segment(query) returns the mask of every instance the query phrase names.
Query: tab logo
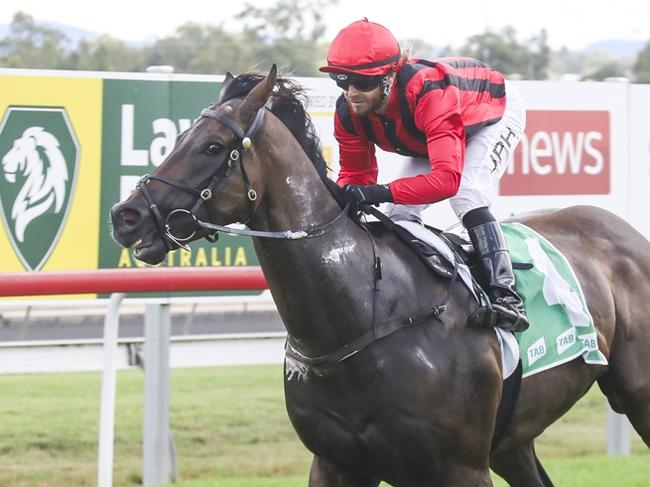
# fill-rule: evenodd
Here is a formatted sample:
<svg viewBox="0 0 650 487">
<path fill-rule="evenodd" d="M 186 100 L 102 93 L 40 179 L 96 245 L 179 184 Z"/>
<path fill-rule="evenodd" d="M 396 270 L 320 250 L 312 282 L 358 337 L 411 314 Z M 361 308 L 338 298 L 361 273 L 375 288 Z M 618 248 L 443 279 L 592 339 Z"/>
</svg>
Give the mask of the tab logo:
<svg viewBox="0 0 650 487">
<path fill-rule="evenodd" d="M 570 329 L 564 332 L 557 337 L 556 341 L 557 353 L 560 355 L 573 346 L 576 342 L 576 332 L 574 327 L 571 327 Z"/>
<path fill-rule="evenodd" d="M 587 194 L 609 194 L 610 187 L 610 113 L 606 111 L 540 111 L 532 110 L 527 112 L 527 125 L 526 130 L 500 183 L 500 195 L 564 195 Z"/>
<path fill-rule="evenodd" d="M 62 232 L 69 210 L 78 170 L 80 150 L 79 145 L 66 112 L 64 108 L 32 107 L 9 107 L 0 124 L 0 156 L 2 163 L 2 172 L 0 176 L 0 207 L 5 228 L 16 253 L 27 270 L 31 271 L 40 269 L 51 254 Z"/>
<path fill-rule="evenodd" d="M 528 364 L 532 365 L 546 355 L 547 351 L 546 345 L 544 337 L 542 337 L 535 342 L 527 349 Z"/>
<path fill-rule="evenodd" d="M 597 337 L 596 332 L 583 335 L 579 337 L 582 343 L 586 350 L 591 351 L 598 350 Z"/>
</svg>

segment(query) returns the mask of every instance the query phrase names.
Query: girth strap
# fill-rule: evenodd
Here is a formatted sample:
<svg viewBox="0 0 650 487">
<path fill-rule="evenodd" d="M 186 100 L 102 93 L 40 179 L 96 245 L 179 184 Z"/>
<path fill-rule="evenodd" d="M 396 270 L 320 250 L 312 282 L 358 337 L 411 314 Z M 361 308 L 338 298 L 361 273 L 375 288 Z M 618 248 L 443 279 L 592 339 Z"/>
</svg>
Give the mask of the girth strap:
<svg viewBox="0 0 650 487">
<path fill-rule="evenodd" d="M 449 291 L 444 301 L 440 304 L 433 306 L 432 309 L 418 316 L 411 316 L 404 318 L 395 319 L 382 324 L 373 326 L 373 328 L 357 338 L 334 351 L 320 356 L 312 357 L 305 355 L 299 351 L 294 339 L 289 334 L 285 346 L 285 351 L 286 355 L 297 361 L 310 366 L 331 366 L 339 363 L 362 351 L 376 341 L 389 336 L 403 328 L 410 328 L 430 318 L 441 321 L 440 316 L 447 308 L 447 302 L 450 296 Z M 457 279 L 459 273 L 455 272 L 448 287 L 451 288 Z"/>
</svg>

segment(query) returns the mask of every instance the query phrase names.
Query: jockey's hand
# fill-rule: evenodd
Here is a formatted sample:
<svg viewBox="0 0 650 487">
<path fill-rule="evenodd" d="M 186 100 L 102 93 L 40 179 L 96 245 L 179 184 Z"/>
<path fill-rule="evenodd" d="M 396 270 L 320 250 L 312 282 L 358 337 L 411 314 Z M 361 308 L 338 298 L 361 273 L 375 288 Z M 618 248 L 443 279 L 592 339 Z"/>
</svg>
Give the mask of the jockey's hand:
<svg viewBox="0 0 650 487">
<path fill-rule="evenodd" d="M 350 204 L 352 210 L 359 210 L 365 205 L 377 205 L 384 202 L 392 202 L 393 200 L 391 192 L 387 185 L 357 185 L 351 184 L 344 187 L 344 202 Z"/>
</svg>

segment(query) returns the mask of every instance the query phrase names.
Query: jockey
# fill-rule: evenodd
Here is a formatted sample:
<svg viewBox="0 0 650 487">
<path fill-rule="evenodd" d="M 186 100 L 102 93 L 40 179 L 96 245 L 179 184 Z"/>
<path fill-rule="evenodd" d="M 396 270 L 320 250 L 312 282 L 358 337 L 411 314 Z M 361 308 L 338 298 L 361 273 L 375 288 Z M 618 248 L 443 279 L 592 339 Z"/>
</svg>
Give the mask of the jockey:
<svg viewBox="0 0 650 487">
<path fill-rule="evenodd" d="M 394 220 L 420 220 L 420 212 L 434 202 L 449 199 L 452 208 L 467 230 L 478 255 L 493 307 L 490 314 L 485 307 L 469 318 L 470 325 L 484 325 L 486 315 L 492 317 L 491 324 L 514 331 L 522 331 L 529 326 L 521 298 L 515 291 L 515 279 L 505 240 L 499 225 L 489 209 L 499 181 L 507 166 L 509 157 L 522 137 L 525 126 L 525 110 L 520 93 L 498 72 L 472 58 L 443 58 L 432 61 L 411 58 L 401 51 L 399 44 L 389 30 L 364 18 L 342 29 L 333 41 L 327 55 L 327 65 L 322 67 L 343 91 L 336 104 L 335 137 L 339 145 L 340 171 L 337 183 L 343 187 L 346 201 L 358 209 L 361 205 L 389 202 L 387 213 Z M 405 162 L 400 169 L 400 177 L 386 185 L 377 184 L 378 172 L 375 147 L 405 156 Z"/>
</svg>

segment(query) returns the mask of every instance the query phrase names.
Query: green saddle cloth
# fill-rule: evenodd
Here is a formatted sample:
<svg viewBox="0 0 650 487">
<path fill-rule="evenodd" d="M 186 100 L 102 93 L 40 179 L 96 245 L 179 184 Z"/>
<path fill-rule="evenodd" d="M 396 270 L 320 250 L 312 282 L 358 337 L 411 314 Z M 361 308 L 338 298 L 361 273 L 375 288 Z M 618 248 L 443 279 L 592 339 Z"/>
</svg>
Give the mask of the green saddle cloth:
<svg viewBox="0 0 650 487">
<path fill-rule="evenodd" d="M 503 223 L 502 227 L 513 263 L 533 264 L 531 269 L 515 268 L 516 288 L 523 300 L 531 325 L 528 330 L 514 334 L 519 344 L 523 368 L 523 378 L 567 362 L 581 355 L 586 363 L 608 365 L 605 357 L 598 349 L 597 336 L 592 317 L 587 307 L 581 287 L 567 259 L 545 238 L 525 225 L 516 223 Z"/>
</svg>

